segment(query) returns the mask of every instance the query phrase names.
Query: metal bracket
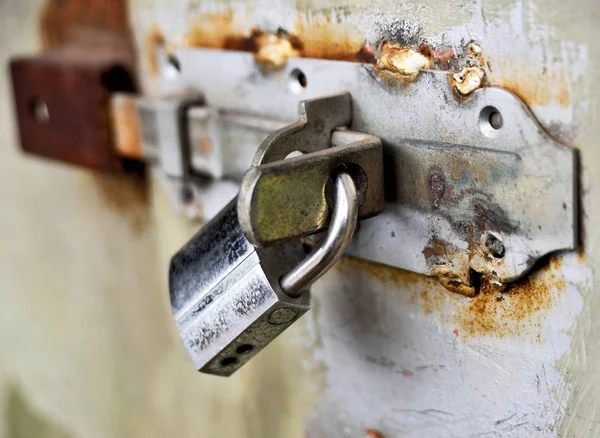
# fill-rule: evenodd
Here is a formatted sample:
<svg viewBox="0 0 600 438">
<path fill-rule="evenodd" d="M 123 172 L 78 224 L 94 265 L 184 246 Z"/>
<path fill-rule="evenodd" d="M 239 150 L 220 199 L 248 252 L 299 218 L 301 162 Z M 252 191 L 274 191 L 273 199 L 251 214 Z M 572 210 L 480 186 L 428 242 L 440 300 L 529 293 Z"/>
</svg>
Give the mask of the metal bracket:
<svg viewBox="0 0 600 438">
<path fill-rule="evenodd" d="M 176 50 L 174 54 L 182 67 L 179 76 L 162 75 L 164 90 L 200 89 L 205 93 L 206 103 L 223 114 L 243 114 L 254 119 L 281 121 L 293 120 L 297 102 L 345 90 L 352 94 L 353 116 L 349 129 L 374 135 L 382 140 L 384 151 L 384 177 L 386 192 L 386 210 L 378 216 L 363 222 L 347 253 L 362 258 L 436 277 L 448 288 L 467 295 L 476 293 L 471 272 L 481 273 L 500 286 L 524 276 L 540 258 L 551 252 L 576 248 L 576 151 L 561 145 L 547 135 L 521 100 L 510 92 L 495 88 L 479 88 L 466 99 L 455 96 L 448 80 L 448 72 L 422 71 L 413 83 L 398 83 L 379 77 L 373 66 L 347 62 L 293 58 L 280 70 L 265 72 L 256 65 L 251 54 L 190 48 Z M 305 79 L 304 88 L 293 83 L 299 70 Z M 161 56 L 161 66 L 168 67 L 168 57 Z"/>
</svg>

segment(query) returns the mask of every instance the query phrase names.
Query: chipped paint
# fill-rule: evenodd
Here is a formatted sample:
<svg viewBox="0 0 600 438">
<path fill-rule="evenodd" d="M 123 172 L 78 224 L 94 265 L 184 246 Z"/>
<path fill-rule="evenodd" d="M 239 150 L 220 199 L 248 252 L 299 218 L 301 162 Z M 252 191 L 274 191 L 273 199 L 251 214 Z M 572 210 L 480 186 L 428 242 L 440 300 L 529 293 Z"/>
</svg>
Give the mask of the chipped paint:
<svg viewBox="0 0 600 438">
<path fill-rule="evenodd" d="M 469 297 L 472 297 L 476 295 L 478 291 L 474 286 L 466 283 L 451 269 L 445 266 L 439 266 L 431 271 L 430 275 L 438 280 L 440 284 L 450 291 Z"/>
<path fill-rule="evenodd" d="M 431 58 L 413 49 L 407 47 L 403 47 L 395 44 L 384 43 L 376 63 L 376 69 L 381 73 L 386 73 L 406 79 L 411 80 L 415 80 L 421 70 L 430 68 L 432 63 Z"/>
<path fill-rule="evenodd" d="M 258 49 L 255 55 L 256 62 L 267 68 L 282 68 L 287 62 L 288 58 L 292 57 L 296 57 L 300 55 L 300 50 L 294 47 L 292 42 L 286 33 L 282 33 L 275 34 L 269 33 L 264 33 L 258 36 L 257 42 Z"/>
<path fill-rule="evenodd" d="M 474 42 L 472 42 L 467 45 L 467 52 L 468 56 L 475 59 L 479 59 L 482 57 L 483 51 L 482 47 L 478 44 Z"/>
<path fill-rule="evenodd" d="M 468 96 L 474 91 L 482 85 L 485 73 L 480 67 L 466 67 L 458 73 L 449 74 L 450 87 L 461 96 Z"/>
<path fill-rule="evenodd" d="M 299 56 L 374 63 L 376 50 L 385 42 L 417 50 L 426 46 L 431 52 L 432 68 L 459 73 L 465 68 L 478 67 L 485 71 L 486 85 L 505 87 L 514 92 L 532 106 L 542 106 L 549 102 L 555 102 L 562 107 L 571 99 L 573 83 L 584 73 L 586 53 L 584 48 L 566 42 L 554 47 L 548 46 L 549 32 L 547 28 L 535 22 L 536 11 L 521 1 L 515 1 L 498 16 L 484 17 L 482 2 L 476 2 L 463 10 L 467 23 L 460 19 L 461 24 L 440 27 L 432 25 L 431 13 L 444 22 L 453 11 L 433 7 L 426 15 L 425 10 L 404 5 L 399 8 L 405 12 L 378 14 L 358 5 L 347 7 L 329 7 L 317 10 L 313 8 L 282 4 L 267 7 L 261 3 L 253 5 L 238 1 L 191 3 L 184 28 L 169 32 L 169 44 L 241 50 L 250 50 L 244 44 L 255 28 L 274 35 L 280 29 L 284 29 L 302 43 Z M 572 127 L 564 125 L 553 130 L 554 134 L 562 139 L 572 137 Z M 466 88 L 471 89 L 479 76 L 468 72 Z M 539 51 L 524 50 L 533 35 Z M 274 9 L 280 10 L 272 16 L 263 9 Z M 549 122 L 556 122 L 556 115 L 548 113 Z M 570 110 L 564 112 L 567 117 L 572 117 Z M 560 58 L 570 62 L 561 63 Z"/>
</svg>

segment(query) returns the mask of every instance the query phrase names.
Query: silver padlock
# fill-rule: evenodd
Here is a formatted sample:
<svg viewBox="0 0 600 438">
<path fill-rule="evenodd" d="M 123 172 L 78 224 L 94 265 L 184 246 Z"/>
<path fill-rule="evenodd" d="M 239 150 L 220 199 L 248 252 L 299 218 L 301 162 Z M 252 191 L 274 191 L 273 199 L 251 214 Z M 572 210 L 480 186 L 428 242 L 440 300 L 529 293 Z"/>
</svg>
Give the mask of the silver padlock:
<svg viewBox="0 0 600 438">
<path fill-rule="evenodd" d="M 358 215 L 358 200 L 356 187 L 349 173 L 340 173 L 335 180 L 335 205 L 328 234 L 307 258 L 302 245 L 296 240 L 265 249 L 254 248 L 243 234 L 239 226 L 235 200 L 230 204 L 172 258 L 170 272 L 170 294 L 173 311 L 186 349 L 199 371 L 224 376 L 230 375 L 287 328 L 310 308 L 310 285 L 339 260 L 355 229 Z"/>
</svg>

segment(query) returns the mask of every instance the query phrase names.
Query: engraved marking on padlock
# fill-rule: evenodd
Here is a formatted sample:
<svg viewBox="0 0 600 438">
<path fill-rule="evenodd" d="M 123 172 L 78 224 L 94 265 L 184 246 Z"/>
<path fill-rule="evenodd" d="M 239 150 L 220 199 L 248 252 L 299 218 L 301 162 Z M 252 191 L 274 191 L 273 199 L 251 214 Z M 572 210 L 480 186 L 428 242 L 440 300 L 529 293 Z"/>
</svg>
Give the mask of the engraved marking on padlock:
<svg viewBox="0 0 600 438">
<path fill-rule="evenodd" d="M 274 311 L 269 315 L 268 322 L 273 325 L 277 325 L 286 324 L 290 322 L 296 318 L 298 312 L 288 308 L 283 309 L 278 309 Z"/>
</svg>

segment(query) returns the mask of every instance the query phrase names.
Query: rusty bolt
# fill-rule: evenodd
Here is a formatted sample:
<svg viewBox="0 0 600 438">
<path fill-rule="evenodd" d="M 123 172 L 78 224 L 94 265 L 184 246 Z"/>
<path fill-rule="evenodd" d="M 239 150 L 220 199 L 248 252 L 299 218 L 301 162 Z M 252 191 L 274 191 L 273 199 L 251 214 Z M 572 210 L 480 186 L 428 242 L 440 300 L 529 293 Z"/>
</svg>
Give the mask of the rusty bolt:
<svg viewBox="0 0 600 438">
<path fill-rule="evenodd" d="M 479 58 L 482 54 L 482 50 L 481 46 L 477 43 L 476 42 L 472 42 L 467 45 L 467 53 L 469 57 L 475 58 Z"/>
<path fill-rule="evenodd" d="M 488 253 L 492 255 L 495 258 L 503 258 L 505 254 L 506 250 L 504 245 L 500 239 L 491 233 L 486 233 L 484 240 L 484 245 Z"/>
<path fill-rule="evenodd" d="M 449 78 L 452 88 L 458 92 L 462 96 L 467 96 L 469 95 L 482 85 L 485 73 L 480 67 L 466 67 L 461 72 L 450 74 Z"/>
<path fill-rule="evenodd" d="M 377 60 L 376 67 L 380 72 L 386 72 L 400 78 L 411 79 L 416 79 L 422 70 L 431 68 L 432 60 L 427 56 L 412 48 L 400 46 L 395 44 L 386 43 L 382 46 L 380 54 Z"/>
</svg>

